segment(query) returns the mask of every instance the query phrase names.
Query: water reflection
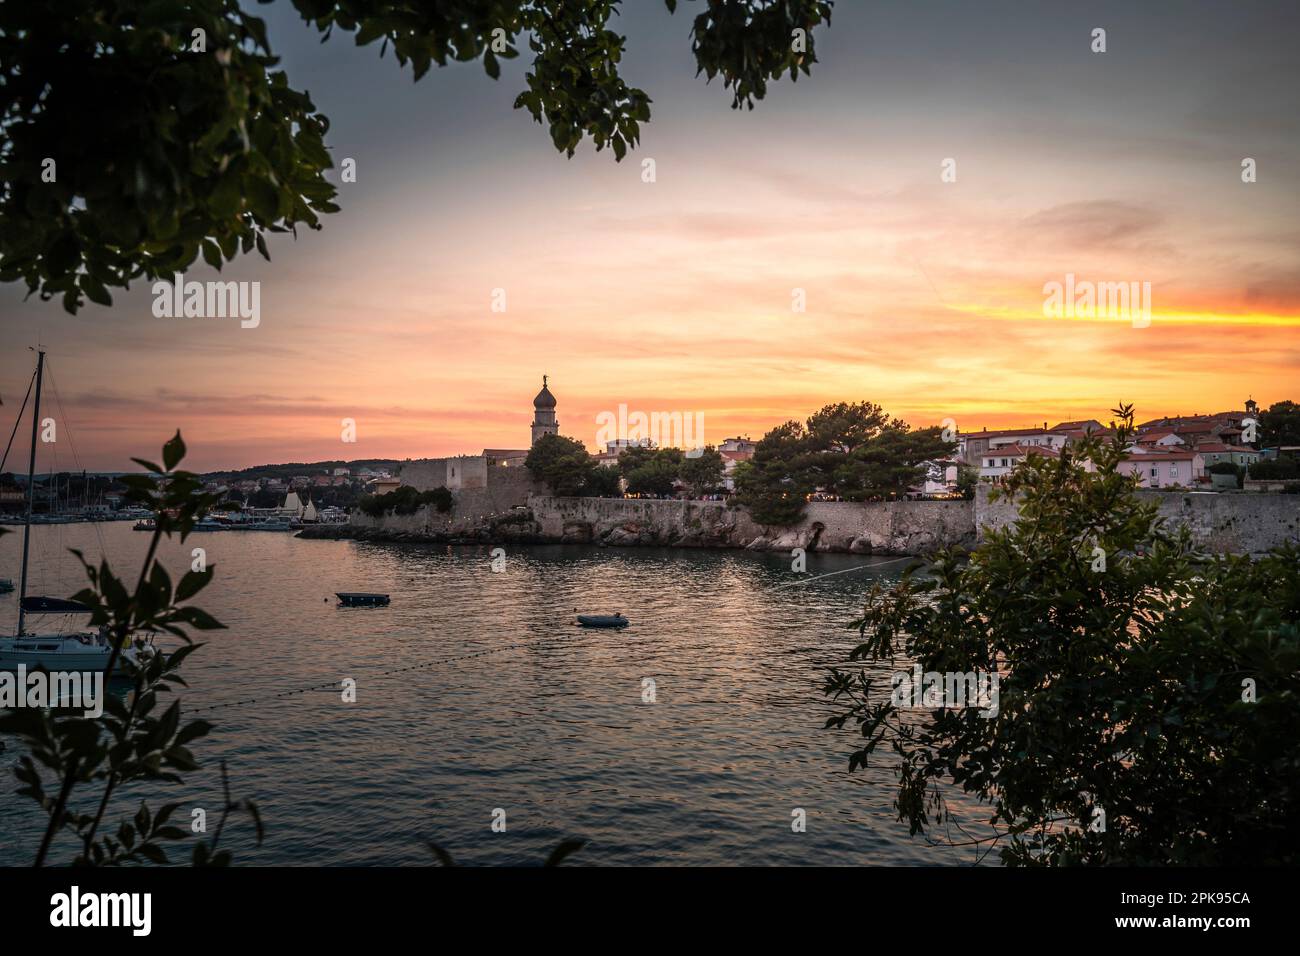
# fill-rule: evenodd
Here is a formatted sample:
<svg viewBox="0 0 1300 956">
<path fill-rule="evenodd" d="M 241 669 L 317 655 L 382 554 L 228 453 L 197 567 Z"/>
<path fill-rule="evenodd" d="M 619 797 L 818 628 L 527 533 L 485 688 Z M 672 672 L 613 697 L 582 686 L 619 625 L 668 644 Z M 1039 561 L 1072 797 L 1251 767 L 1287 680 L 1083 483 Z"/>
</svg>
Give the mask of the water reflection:
<svg viewBox="0 0 1300 956">
<path fill-rule="evenodd" d="M 465 864 L 533 863 L 564 836 L 589 840 L 570 864 L 739 864 L 970 863 L 972 852 L 931 848 L 909 837 L 892 808 L 895 778 L 886 758 L 849 776 L 846 765 L 855 737 L 821 729 L 833 708 L 820 692 L 825 668 L 843 664 L 858 635 L 844 625 L 858 615 L 869 583 L 898 574 L 906 563 L 841 555 L 808 555 L 807 582 L 793 585 L 789 554 L 563 547 L 508 548 L 503 571 L 492 572 L 491 549 L 298 540 L 282 535 L 214 534 L 202 540 L 217 576 L 198 603 L 228 625 L 186 662 L 186 704 L 217 727 L 195 750 L 208 768 L 228 759 L 234 795 L 254 797 L 265 815 L 269 836 L 260 850 L 245 833 L 230 834 L 238 862 L 320 864 L 427 864 L 423 839 L 432 837 Z M 5 788 L 0 806 L 0 864 L 24 861 L 34 845 L 31 813 Z M 126 524 L 96 528 L 120 573 L 143 556 L 144 542 Z M 219 780 L 209 768 L 164 797 L 211 809 L 220 805 Z M 340 589 L 391 593 L 386 609 L 339 609 L 332 594 Z M 34 529 L 94 555 L 98 538 L 87 525 Z M 622 612 L 632 623 L 620 631 L 576 628 L 573 609 L 594 613 Z M 190 543 L 169 546 L 165 559 L 177 576 L 190 562 Z M 51 564 L 46 593 L 71 593 L 82 585 L 74 578 L 60 583 Z M 342 702 L 339 682 L 356 681 L 356 703 Z M 807 832 L 791 831 L 793 809 L 806 810 Z M 491 831 L 492 811 L 506 810 L 507 832 Z M 643 701 L 644 679 L 654 680 L 654 703 Z M 140 794 L 125 789 L 122 814 Z"/>
</svg>

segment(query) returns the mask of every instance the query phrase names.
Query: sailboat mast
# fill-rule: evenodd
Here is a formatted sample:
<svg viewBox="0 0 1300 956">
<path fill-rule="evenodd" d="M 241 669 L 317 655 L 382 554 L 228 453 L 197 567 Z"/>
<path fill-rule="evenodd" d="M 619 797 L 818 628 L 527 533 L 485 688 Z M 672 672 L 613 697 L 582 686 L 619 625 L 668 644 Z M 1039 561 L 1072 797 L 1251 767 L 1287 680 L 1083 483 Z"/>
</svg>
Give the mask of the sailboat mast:
<svg viewBox="0 0 1300 956">
<path fill-rule="evenodd" d="M 35 386 L 27 492 L 26 514 L 24 530 L 19 600 L 19 611 L 17 636 L 21 637 L 23 633 L 25 615 L 23 605 L 27 590 L 29 555 L 30 535 L 33 507 L 35 466 L 39 419 L 39 412 L 45 352 L 39 350 Z"/>
</svg>

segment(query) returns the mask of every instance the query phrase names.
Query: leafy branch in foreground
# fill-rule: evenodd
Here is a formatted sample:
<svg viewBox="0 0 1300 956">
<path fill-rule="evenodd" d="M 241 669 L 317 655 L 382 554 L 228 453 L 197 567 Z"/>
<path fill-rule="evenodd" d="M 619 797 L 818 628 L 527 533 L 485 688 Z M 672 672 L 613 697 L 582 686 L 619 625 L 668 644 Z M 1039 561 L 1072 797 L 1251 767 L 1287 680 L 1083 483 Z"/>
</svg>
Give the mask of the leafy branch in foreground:
<svg viewBox="0 0 1300 956">
<path fill-rule="evenodd" d="M 76 551 L 91 585 L 73 597 L 92 609 L 91 621 L 111 637 L 112 651 L 105 669 L 104 713 L 96 719 L 25 707 L 0 715 L 0 732 L 15 734 L 27 749 L 13 770 L 20 784 L 16 792 L 33 800 L 49 818 L 33 865 L 43 866 L 59 833 L 70 829 L 80 846 L 74 865 L 109 865 L 170 862 L 164 845 L 190 835 L 170 822 L 180 804 L 170 803 L 151 811 L 145 801 L 111 832 L 104 832 L 114 793 L 123 785 L 140 781 L 182 783 L 184 774 L 199 768 L 189 745 L 208 734 L 212 725 L 202 719 L 183 723 L 180 698 L 161 708 L 161 696 L 187 684 L 178 669 L 201 644 L 194 644 L 185 629 L 210 630 L 224 626 L 189 601 L 212 580 L 213 567 L 189 571 L 173 590 L 170 577 L 155 557 L 162 535 L 177 535 L 183 542 L 212 502 L 195 475 L 175 469 L 186 453 L 179 431 L 163 448 L 163 466 L 137 459 L 152 475 L 126 476 L 128 500 L 154 509 L 156 526 L 134 591 L 129 591 L 104 558 L 97 568 Z M 218 850 L 220 825 L 210 844 L 199 841 L 192 850 L 195 865 L 225 865 L 230 853 Z M 263 833 L 255 804 L 231 801 L 223 763 L 222 778 L 226 794 L 221 823 L 233 809 L 249 812 L 255 821 L 259 844 Z M 186 643 L 169 653 L 156 648 L 145 638 L 161 631 L 176 636 Z M 126 701 L 107 690 L 108 680 L 124 673 L 133 685 Z M 78 786 L 101 788 L 84 808 L 73 801 Z M 122 649 L 133 645 L 137 656 L 122 656 Z"/>
<path fill-rule="evenodd" d="M 1236 865 L 1300 863 L 1300 832 L 1290 823 L 1300 808 L 1300 547 L 1291 544 L 1261 558 L 1202 555 L 1192 545 L 1186 528 L 1172 534 L 1118 466 L 1133 432 L 1132 406 L 1121 406 L 1112 442 L 1088 438 L 1054 458 L 1032 455 L 1008 479 L 1002 492 L 1019 500 L 1019 522 L 991 532 L 966 562 L 953 552 L 941 552 L 923 576 L 910 571 L 894 586 L 873 588 L 857 628 L 863 640 L 850 657 L 941 674 L 997 673 L 1000 691 L 995 715 L 982 715 L 978 706 L 902 709 L 863 672 L 832 670 L 824 690 L 840 707 L 826 727 L 856 724 L 864 743 L 849 756 L 851 772 L 882 751 L 892 753 L 899 780 L 895 807 L 914 835 L 959 822 L 945 795 L 959 789 L 991 809 L 993 835 L 968 841 L 989 850 L 999 843 L 1006 864 Z"/>
<path fill-rule="evenodd" d="M 87 300 L 109 306 L 111 291 L 139 278 L 169 279 L 201 258 L 214 268 L 254 249 L 269 260 L 266 235 L 320 227 L 320 216 L 338 211 L 336 186 L 324 177 L 333 164 L 324 141 L 330 122 L 278 66 L 264 21 L 244 10 L 238 0 L 64 0 L 0 3 L 0 282 L 22 281 L 44 300 L 60 295 L 65 310 L 75 313 Z M 650 96 L 625 82 L 620 72 L 626 38 L 610 28 L 619 0 L 292 0 L 295 10 L 327 40 L 337 28 L 363 46 L 378 42 L 420 79 L 436 63 L 480 61 L 492 79 L 526 42 L 534 58 L 514 105 L 547 126 L 554 148 L 571 156 L 584 138 L 620 159 L 639 143 L 641 124 L 650 119 Z M 768 80 L 807 74 L 816 60 L 813 29 L 830 21 L 833 0 L 709 0 L 693 20 L 691 36 L 697 71 L 733 90 L 733 109 L 765 97 Z"/>
</svg>

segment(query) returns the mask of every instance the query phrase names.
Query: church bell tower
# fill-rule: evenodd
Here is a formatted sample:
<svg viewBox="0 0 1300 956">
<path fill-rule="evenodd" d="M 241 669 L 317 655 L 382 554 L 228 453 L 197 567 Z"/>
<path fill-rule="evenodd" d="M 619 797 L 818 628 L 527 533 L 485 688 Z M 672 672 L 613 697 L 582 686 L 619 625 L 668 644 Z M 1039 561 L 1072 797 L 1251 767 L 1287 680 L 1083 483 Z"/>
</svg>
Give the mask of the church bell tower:
<svg viewBox="0 0 1300 956">
<path fill-rule="evenodd" d="M 555 413 L 556 399 L 548 388 L 547 381 L 548 377 L 544 375 L 542 388 L 533 401 L 534 411 L 534 417 L 531 427 L 531 444 L 535 446 L 543 435 L 558 433 L 558 424 Z"/>
</svg>

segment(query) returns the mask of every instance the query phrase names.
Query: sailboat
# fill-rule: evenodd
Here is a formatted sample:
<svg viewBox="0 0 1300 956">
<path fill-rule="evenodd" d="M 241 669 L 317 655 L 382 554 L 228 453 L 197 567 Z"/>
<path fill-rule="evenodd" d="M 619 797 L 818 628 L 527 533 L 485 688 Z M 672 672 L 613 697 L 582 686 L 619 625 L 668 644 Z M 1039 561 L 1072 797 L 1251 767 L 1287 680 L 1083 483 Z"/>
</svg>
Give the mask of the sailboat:
<svg viewBox="0 0 1300 956">
<path fill-rule="evenodd" d="M 112 653 L 113 645 L 108 628 L 74 630 L 65 625 L 77 616 L 91 613 L 92 608 L 75 601 L 39 596 L 28 596 L 27 587 L 39 413 L 45 353 L 40 351 L 34 376 L 34 401 L 20 580 L 18 624 L 15 637 L 0 636 L 0 671 L 17 671 L 21 665 L 28 673 L 40 667 L 49 672 L 106 670 Z M 122 648 L 118 661 L 118 674 L 129 672 L 129 665 L 142 666 L 153 652 L 151 646 Z M 52 630 L 28 631 L 26 625 L 28 616 L 60 616 L 64 618 L 65 627 Z M 19 419 L 27 404 L 25 400 L 19 412 Z"/>
</svg>

